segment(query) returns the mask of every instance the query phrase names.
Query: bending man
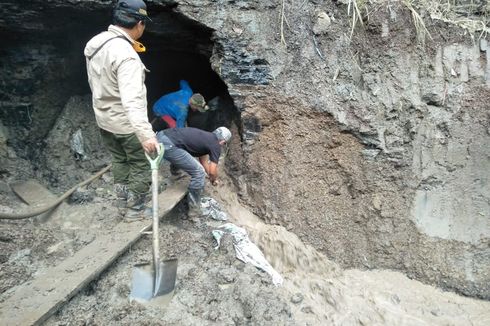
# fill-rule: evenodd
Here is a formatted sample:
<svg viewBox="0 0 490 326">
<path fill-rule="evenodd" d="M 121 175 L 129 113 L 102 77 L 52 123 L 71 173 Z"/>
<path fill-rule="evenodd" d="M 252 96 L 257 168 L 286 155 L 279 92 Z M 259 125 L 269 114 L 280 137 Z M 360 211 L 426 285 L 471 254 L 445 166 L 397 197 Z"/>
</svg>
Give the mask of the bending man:
<svg viewBox="0 0 490 326">
<path fill-rule="evenodd" d="M 185 127 L 187 128 L 174 128 L 161 131 L 157 133 L 158 141 L 163 144 L 165 149 L 164 158 L 171 163 L 174 168 L 181 169 L 188 173 L 192 177 L 188 189 L 188 194 L 187 199 L 189 206 L 189 217 L 195 222 L 201 215 L 201 196 L 204 189 L 206 174 L 213 185 L 217 185 L 218 171 L 218 164 L 221 153 L 221 147 L 231 139 L 231 132 L 225 127 L 220 127 L 213 131 L 212 133 L 195 128 Z M 199 158 L 196 161 L 195 157 Z"/>
</svg>

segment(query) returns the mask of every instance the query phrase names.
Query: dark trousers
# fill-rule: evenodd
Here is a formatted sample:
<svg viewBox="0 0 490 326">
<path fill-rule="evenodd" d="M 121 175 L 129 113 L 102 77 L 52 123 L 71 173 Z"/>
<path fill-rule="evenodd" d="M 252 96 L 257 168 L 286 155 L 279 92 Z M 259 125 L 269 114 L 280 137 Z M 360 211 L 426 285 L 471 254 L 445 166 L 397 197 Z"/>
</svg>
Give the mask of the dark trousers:
<svg viewBox="0 0 490 326">
<path fill-rule="evenodd" d="M 170 162 L 174 169 L 175 168 L 181 169 L 186 172 L 191 176 L 191 180 L 189 186 L 189 190 L 200 190 L 204 189 L 206 173 L 203 166 L 192 156 L 188 152 L 183 149 L 176 147 L 170 139 L 162 132 L 158 132 L 157 135 L 158 142 L 162 143 L 164 146 L 164 159 Z"/>
<path fill-rule="evenodd" d="M 150 165 L 144 153 L 143 147 L 134 133 L 125 135 L 119 134 L 114 134 L 100 128 L 102 138 L 106 146 L 112 155 L 112 170 L 114 178 L 114 183 L 118 183 L 127 185 L 128 190 L 136 194 L 144 194 L 148 192 L 151 182 L 151 174 Z"/>
</svg>

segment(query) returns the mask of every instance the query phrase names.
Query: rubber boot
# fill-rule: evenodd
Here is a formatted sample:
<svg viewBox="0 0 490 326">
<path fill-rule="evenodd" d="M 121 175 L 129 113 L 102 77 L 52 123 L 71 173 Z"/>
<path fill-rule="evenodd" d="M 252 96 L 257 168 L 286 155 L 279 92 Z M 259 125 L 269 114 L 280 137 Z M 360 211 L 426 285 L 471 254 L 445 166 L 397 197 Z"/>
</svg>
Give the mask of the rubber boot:
<svg viewBox="0 0 490 326">
<path fill-rule="evenodd" d="M 203 190 L 204 189 L 189 189 L 188 192 L 187 199 L 189 211 L 188 209 L 188 218 L 193 222 L 199 222 L 202 215 L 201 202 L 201 197 Z"/>
<path fill-rule="evenodd" d="M 152 209 L 146 206 L 147 198 L 148 198 L 147 193 L 137 194 L 131 191 L 128 191 L 127 204 L 127 209 L 126 213 L 124 217 L 129 220 L 145 219 L 152 219 Z"/>
<path fill-rule="evenodd" d="M 170 164 L 170 169 L 171 175 L 176 176 L 174 175 L 179 175 L 180 173 L 180 169 L 173 164 Z"/>
<path fill-rule="evenodd" d="M 170 166 L 171 180 L 175 181 L 185 176 L 185 175 L 182 170 L 175 166 L 176 165 L 171 164 Z"/>
<path fill-rule="evenodd" d="M 116 196 L 116 198 L 115 207 L 122 208 L 126 207 L 127 203 L 127 199 L 128 193 L 127 186 L 124 184 L 119 183 L 115 183 L 113 187 L 113 190 Z"/>
</svg>

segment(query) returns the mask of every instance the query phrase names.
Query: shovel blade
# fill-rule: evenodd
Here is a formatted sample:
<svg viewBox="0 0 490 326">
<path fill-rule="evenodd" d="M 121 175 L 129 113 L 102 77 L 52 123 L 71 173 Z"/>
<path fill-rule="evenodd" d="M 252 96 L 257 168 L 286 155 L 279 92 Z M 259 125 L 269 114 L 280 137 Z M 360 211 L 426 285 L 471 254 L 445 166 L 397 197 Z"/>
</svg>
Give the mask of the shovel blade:
<svg viewBox="0 0 490 326">
<path fill-rule="evenodd" d="M 132 286 L 130 296 L 130 301 L 136 301 L 141 303 L 149 301 L 153 297 L 154 275 L 152 264 L 146 263 L 137 265 L 133 268 L 132 279 Z"/>
<path fill-rule="evenodd" d="M 156 270 L 155 285 L 153 293 L 154 297 L 170 293 L 174 290 L 175 286 L 177 270 L 178 260 L 176 259 L 168 259 L 170 260 L 160 261 Z"/>
<path fill-rule="evenodd" d="M 178 259 L 170 259 L 165 261 L 160 261 L 155 271 L 151 263 L 138 264 L 133 268 L 132 285 L 130 296 L 130 301 L 136 301 L 142 303 L 150 301 L 154 297 L 160 296 L 171 293 L 175 287 Z"/>
</svg>

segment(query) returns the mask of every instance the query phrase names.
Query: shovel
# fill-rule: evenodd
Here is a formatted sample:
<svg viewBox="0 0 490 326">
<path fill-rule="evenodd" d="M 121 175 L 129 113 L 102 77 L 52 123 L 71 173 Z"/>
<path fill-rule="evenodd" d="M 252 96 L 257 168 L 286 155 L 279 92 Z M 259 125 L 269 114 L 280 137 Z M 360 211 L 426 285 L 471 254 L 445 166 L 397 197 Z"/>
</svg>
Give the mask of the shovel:
<svg viewBox="0 0 490 326">
<path fill-rule="evenodd" d="M 159 226 L 158 203 L 158 169 L 164 153 L 164 146 L 160 144 L 157 157 L 153 159 L 147 154 L 145 154 L 150 164 L 152 173 L 152 209 L 153 216 L 152 233 L 153 255 L 153 260 L 152 264 L 148 263 L 137 264 L 133 270 L 132 288 L 130 296 L 130 301 L 135 300 L 141 302 L 149 301 L 153 298 L 171 293 L 175 287 L 177 267 L 177 258 L 161 261 L 159 253 Z"/>
</svg>

